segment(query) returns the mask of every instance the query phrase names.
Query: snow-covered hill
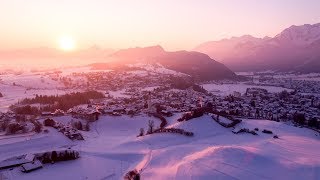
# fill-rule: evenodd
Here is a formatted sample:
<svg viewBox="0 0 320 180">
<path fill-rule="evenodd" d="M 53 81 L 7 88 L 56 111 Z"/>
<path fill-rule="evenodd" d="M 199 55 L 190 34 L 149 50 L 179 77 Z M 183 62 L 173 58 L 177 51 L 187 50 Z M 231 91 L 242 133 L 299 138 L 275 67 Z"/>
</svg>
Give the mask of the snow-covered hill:
<svg viewBox="0 0 320 180">
<path fill-rule="evenodd" d="M 130 64 L 135 64 L 139 63 L 148 64 L 159 64 L 167 69 L 182 73 L 187 74 L 197 79 L 202 80 L 210 80 L 233 79 L 239 78 L 230 70 L 227 67 L 211 58 L 207 55 L 202 53 L 189 51 L 181 51 L 171 52 L 165 51 L 162 47 L 158 46 L 152 46 L 150 47 L 138 48 L 133 48 L 120 50 L 109 56 L 109 60 L 110 66 Z"/>
<path fill-rule="evenodd" d="M 141 171 L 142 179 L 184 179 L 307 179 L 320 179 L 320 154 L 318 150 L 320 147 L 319 134 L 304 128 L 300 128 L 281 123 L 265 120 L 245 120 L 235 128 L 259 128 L 258 137 L 250 134 L 233 134 L 231 129 L 227 129 L 214 122 L 211 117 L 206 115 L 186 122 L 178 122 L 174 120 L 180 115 L 176 115 L 168 119 L 170 127 L 182 128 L 194 132 L 195 137 L 189 137 L 173 134 L 154 134 L 136 138 L 141 127 L 147 128 L 148 119 L 154 120 L 156 126 L 160 125 L 160 121 L 147 116 L 140 116 L 132 118 L 126 116 L 116 117 L 104 116 L 92 125 L 90 132 L 83 132 L 86 141 L 70 141 L 54 129 L 49 128 L 50 133 L 10 139 L 0 139 L 0 160 L 19 154 L 69 147 L 80 151 L 82 158 L 72 161 L 45 165 L 43 169 L 27 174 L 21 173 L 19 169 L 0 171 L 4 175 L 12 179 L 116 179 L 121 179 L 126 172 L 135 168 Z M 262 133 L 262 129 L 269 129 L 280 138 L 275 140 L 272 135 Z M 66 116 L 55 120 L 64 122 L 71 117 Z"/>
</svg>

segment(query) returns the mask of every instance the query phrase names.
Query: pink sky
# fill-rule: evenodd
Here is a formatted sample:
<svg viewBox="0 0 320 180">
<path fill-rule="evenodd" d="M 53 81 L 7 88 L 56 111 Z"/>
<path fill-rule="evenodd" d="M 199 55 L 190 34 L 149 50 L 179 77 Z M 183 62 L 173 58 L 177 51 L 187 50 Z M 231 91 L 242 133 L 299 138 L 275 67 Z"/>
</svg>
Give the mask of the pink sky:
<svg viewBox="0 0 320 180">
<path fill-rule="evenodd" d="M 168 50 L 191 49 L 197 45 L 206 41 L 250 34 L 258 37 L 273 36 L 291 25 L 311 24 L 320 22 L 320 0 L 268 0 L 264 1 L 258 0 L 136 0 L 27 0 L 0 0 L 0 49 L 7 49 L 28 48 L 46 46 L 56 48 L 59 37 L 63 35 L 69 35 L 76 40 L 78 48 L 86 48 L 96 44 L 102 47 L 115 49 L 139 46 L 148 46 L 158 44 Z"/>
</svg>

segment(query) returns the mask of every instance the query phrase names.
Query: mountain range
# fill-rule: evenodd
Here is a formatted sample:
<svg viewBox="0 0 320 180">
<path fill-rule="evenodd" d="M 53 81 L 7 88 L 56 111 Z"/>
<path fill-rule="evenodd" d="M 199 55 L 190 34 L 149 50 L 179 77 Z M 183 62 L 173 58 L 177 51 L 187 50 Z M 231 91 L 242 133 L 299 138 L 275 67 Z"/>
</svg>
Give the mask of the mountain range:
<svg viewBox="0 0 320 180">
<path fill-rule="evenodd" d="M 249 35 L 216 41 L 212 41 L 204 43 L 198 46 L 191 51 L 182 51 L 170 52 L 166 51 L 160 46 L 154 46 L 142 48 L 132 48 L 115 51 L 110 49 L 103 49 L 96 46 L 86 49 L 68 52 L 64 52 L 60 50 L 45 47 L 29 49 L 25 49 L 4 51 L 0 51 L 0 66 L 6 67 L 6 64 L 25 66 L 33 63 L 35 67 L 41 65 L 53 66 L 58 64 L 68 66 L 76 64 L 88 64 L 96 62 L 103 63 L 111 62 L 115 65 L 133 64 L 138 63 L 160 64 L 166 68 L 190 75 L 201 80 L 232 79 L 239 77 L 233 72 L 240 71 L 262 71 L 269 70 L 285 72 L 304 72 L 302 73 L 320 72 L 320 23 L 311 25 L 307 24 L 299 26 L 292 26 L 286 29 L 274 37 L 257 38 Z"/>
<path fill-rule="evenodd" d="M 159 65 L 159 64 L 165 68 L 189 75 L 196 79 L 203 81 L 209 80 L 230 79 L 234 79 L 238 77 L 235 73 L 222 64 L 214 60 L 205 54 L 197 52 L 180 51 L 174 52 L 167 52 L 160 46 L 155 46 L 140 48 L 135 48 L 123 49 L 116 51 L 109 49 L 103 49 L 95 46 L 90 48 L 74 51 L 66 52 L 56 49 L 44 47 L 36 48 L 14 50 L 4 51 L 0 51 L 0 66 L 8 67 L 28 67 L 26 66 L 35 67 L 41 66 L 56 67 L 78 65 L 94 64 L 94 68 L 102 69 L 109 68 L 111 69 L 116 68 L 123 67 L 124 65 L 142 63 L 152 65 Z"/>
<path fill-rule="evenodd" d="M 292 26 L 286 29 L 274 37 L 257 38 L 249 35 L 245 35 L 240 37 L 235 37 L 218 41 L 212 41 L 204 43 L 193 49 L 196 51 L 207 54 L 211 57 L 223 63 L 233 71 L 259 71 L 270 70 L 287 72 L 289 71 L 309 73 L 314 72 L 320 72 L 320 23 L 311 25 L 307 24 L 299 26 Z"/>
</svg>

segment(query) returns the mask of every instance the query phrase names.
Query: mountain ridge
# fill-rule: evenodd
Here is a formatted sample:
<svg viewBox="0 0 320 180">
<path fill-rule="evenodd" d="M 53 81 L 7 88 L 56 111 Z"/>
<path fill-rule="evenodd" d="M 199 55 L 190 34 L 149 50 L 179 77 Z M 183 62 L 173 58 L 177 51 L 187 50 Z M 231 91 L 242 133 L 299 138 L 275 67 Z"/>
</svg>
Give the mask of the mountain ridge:
<svg viewBox="0 0 320 180">
<path fill-rule="evenodd" d="M 264 37 L 266 38 L 258 38 L 248 35 L 215 41 L 206 42 L 198 46 L 193 50 L 207 54 L 212 58 L 215 58 L 226 65 L 234 71 L 259 71 L 264 70 L 287 71 L 310 72 L 320 72 L 320 66 L 314 67 L 310 64 L 320 64 L 316 62 L 320 60 L 320 23 L 312 25 L 308 24 L 300 26 L 291 26 L 272 38 Z M 313 63 L 306 63 L 310 61 Z"/>
<path fill-rule="evenodd" d="M 108 62 L 115 64 L 121 65 L 139 63 L 149 63 L 154 64 L 159 63 L 166 68 L 193 76 L 195 78 L 204 81 L 210 80 L 227 79 L 234 79 L 238 77 L 238 76 L 224 65 L 214 60 L 207 55 L 199 52 L 193 51 L 179 51 L 171 52 L 165 51 L 160 45 L 155 46 L 140 48 L 139 47 L 120 50 L 109 56 L 111 60 Z"/>
</svg>

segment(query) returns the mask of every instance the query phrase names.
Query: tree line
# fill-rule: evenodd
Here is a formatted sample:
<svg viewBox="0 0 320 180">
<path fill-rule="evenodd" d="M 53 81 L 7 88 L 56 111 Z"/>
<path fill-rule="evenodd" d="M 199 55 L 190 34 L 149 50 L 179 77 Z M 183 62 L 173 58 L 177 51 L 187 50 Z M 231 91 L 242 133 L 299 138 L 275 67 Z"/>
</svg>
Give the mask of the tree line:
<svg viewBox="0 0 320 180">
<path fill-rule="evenodd" d="M 100 99 L 105 97 L 103 93 L 95 91 L 88 91 L 84 92 L 79 92 L 69 93 L 62 95 L 38 95 L 38 94 L 33 98 L 26 98 L 16 104 L 11 106 L 10 109 L 11 110 L 17 114 L 37 114 L 41 112 L 42 111 L 53 111 L 57 109 L 60 109 L 66 111 L 71 108 L 78 105 L 91 103 L 90 102 L 91 99 Z M 30 104 L 36 104 L 38 103 L 43 105 L 39 108 L 34 106 L 30 106 Z"/>
</svg>

